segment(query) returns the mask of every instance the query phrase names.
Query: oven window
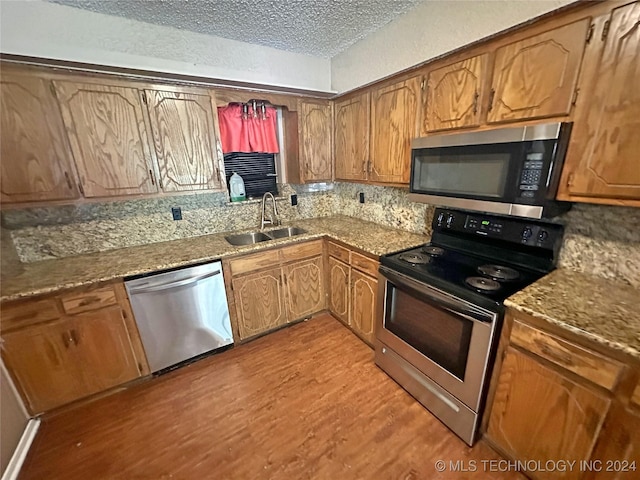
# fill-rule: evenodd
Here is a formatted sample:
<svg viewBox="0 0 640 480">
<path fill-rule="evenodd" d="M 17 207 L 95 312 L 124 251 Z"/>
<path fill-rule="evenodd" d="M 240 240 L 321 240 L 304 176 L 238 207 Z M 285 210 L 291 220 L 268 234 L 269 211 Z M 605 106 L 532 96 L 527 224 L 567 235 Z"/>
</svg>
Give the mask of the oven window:
<svg viewBox="0 0 640 480">
<path fill-rule="evenodd" d="M 464 379 L 473 326 L 473 322 L 436 307 L 430 303 L 419 298 L 417 294 L 410 294 L 389 283 L 387 303 L 387 311 L 385 317 L 385 328 L 461 380 Z"/>
</svg>

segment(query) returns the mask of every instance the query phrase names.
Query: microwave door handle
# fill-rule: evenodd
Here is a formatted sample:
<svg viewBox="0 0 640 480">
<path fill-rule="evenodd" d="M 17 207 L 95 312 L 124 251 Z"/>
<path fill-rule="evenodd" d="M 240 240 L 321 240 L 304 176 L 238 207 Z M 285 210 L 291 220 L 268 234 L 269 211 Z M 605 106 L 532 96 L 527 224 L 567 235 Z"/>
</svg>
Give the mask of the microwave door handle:
<svg viewBox="0 0 640 480">
<path fill-rule="evenodd" d="M 442 292 L 434 287 L 429 286 L 415 280 L 405 275 L 381 266 L 379 269 L 380 273 L 391 281 L 399 285 L 404 285 L 410 287 L 419 292 L 436 304 L 439 308 L 444 309 L 452 313 L 463 317 L 475 322 L 489 323 L 495 320 L 497 314 L 474 306 L 462 300 Z"/>
</svg>

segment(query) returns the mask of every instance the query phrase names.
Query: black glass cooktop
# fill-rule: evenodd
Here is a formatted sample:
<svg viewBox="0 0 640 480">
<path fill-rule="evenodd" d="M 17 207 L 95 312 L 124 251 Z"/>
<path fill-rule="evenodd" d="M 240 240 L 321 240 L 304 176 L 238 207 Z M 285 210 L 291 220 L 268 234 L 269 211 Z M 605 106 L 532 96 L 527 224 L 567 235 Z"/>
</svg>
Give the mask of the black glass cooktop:
<svg viewBox="0 0 640 480">
<path fill-rule="evenodd" d="M 499 304 L 506 298 L 542 277 L 544 273 L 500 261 L 495 258 L 478 256 L 431 244 L 426 245 L 381 257 L 381 264 L 415 279 L 473 302 L 486 303 L 487 299 Z"/>
</svg>

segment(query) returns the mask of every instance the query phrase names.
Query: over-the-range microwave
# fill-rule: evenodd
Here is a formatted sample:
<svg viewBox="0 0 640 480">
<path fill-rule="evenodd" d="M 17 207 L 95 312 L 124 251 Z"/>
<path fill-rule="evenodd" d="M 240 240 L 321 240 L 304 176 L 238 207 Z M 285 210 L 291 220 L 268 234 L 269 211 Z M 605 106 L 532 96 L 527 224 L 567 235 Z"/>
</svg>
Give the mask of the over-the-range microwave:
<svg viewBox="0 0 640 480">
<path fill-rule="evenodd" d="M 571 123 L 548 123 L 527 126 L 431 136 L 415 139 L 412 144 L 410 191 L 409 200 L 442 206 L 531 218 L 550 218 L 570 209 L 570 203 L 555 201 L 561 171 L 572 125 Z"/>
</svg>

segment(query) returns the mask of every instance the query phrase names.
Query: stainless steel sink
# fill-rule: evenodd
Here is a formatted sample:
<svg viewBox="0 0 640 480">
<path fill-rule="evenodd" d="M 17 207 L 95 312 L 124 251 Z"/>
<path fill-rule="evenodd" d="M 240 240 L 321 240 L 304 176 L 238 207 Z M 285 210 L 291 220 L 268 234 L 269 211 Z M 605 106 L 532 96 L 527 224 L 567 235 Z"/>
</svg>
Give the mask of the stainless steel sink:
<svg viewBox="0 0 640 480">
<path fill-rule="evenodd" d="M 290 237 L 306 233 L 306 230 L 296 227 L 288 227 L 284 228 L 266 232 L 266 234 L 273 239 L 284 238 Z"/>
<path fill-rule="evenodd" d="M 251 232 L 226 236 L 225 237 L 226 241 L 235 246 L 249 245 L 271 240 L 273 239 L 261 232 Z"/>
</svg>

